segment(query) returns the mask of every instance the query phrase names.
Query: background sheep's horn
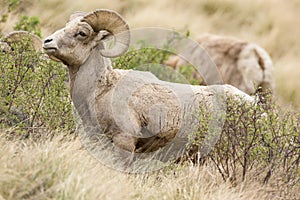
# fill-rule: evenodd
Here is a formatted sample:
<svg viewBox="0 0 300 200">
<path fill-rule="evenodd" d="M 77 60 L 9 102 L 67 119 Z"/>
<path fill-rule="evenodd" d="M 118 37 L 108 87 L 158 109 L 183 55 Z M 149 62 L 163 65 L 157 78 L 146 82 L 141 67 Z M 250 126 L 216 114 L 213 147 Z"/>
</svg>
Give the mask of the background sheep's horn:
<svg viewBox="0 0 300 200">
<path fill-rule="evenodd" d="M 78 11 L 75 12 L 70 16 L 69 21 L 71 21 L 75 19 L 75 18 L 82 17 L 86 16 L 88 14 L 86 12 Z"/>
<path fill-rule="evenodd" d="M 95 32 L 98 32 L 102 30 L 105 30 L 109 32 L 113 35 L 115 39 L 115 43 L 112 48 L 108 49 L 105 49 L 101 51 L 102 56 L 107 57 L 116 57 L 121 55 L 125 53 L 127 50 L 129 46 L 130 42 L 130 37 L 129 26 L 119 14 L 113 11 L 104 9 L 100 9 L 86 15 L 82 20 L 82 21 L 86 22 L 91 25 L 91 26 Z"/>
<path fill-rule="evenodd" d="M 5 37 L 4 41 L 8 44 L 10 45 L 13 43 L 20 43 L 25 41 L 25 39 L 29 40 L 30 44 L 29 45 L 32 49 L 38 52 L 42 52 L 42 40 L 36 36 L 25 31 L 15 31 L 10 33 Z"/>
</svg>

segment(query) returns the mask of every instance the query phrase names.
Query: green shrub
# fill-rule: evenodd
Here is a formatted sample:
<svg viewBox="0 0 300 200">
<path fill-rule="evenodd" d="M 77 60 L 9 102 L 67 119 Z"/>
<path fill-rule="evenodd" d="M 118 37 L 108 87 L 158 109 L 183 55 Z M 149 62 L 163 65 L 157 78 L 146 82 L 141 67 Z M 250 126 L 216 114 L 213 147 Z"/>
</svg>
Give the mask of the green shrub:
<svg viewBox="0 0 300 200">
<path fill-rule="evenodd" d="M 35 52 L 32 48 L 30 38 L 23 38 L 21 42 L 10 41 L 12 51 L 6 52 L 0 52 L 0 73 L 1 77 L 0 86 L 0 127 L 11 133 L 10 136 L 28 136 L 30 132 L 36 136 L 51 130 L 63 130 L 69 132 L 73 132 L 75 124 L 73 119 L 71 101 L 65 84 L 66 78 L 66 69 L 59 63 L 49 60 L 40 52 Z M 41 31 L 38 17 L 34 17 L 22 16 L 20 20 L 13 26 L 14 30 L 23 30 L 41 37 Z M 5 23 L 9 14 L 20 7 L 21 0 L 6 0 L 7 12 L 2 14 L 1 22 Z"/>
<path fill-rule="evenodd" d="M 151 44 L 148 44 L 144 41 L 142 40 L 137 42 L 137 48 L 131 47 L 129 49 L 125 54 L 121 56 L 114 60 L 113 65 L 114 68 L 125 69 L 137 69 L 141 66 L 149 64 L 163 64 L 163 63 L 171 54 L 171 50 L 167 43 L 165 45 L 164 44 L 162 49 L 158 49 L 154 47 L 151 46 Z M 175 39 L 176 38 L 171 38 L 171 40 Z"/>
<path fill-rule="evenodd" d="M 10 12 L 15 9 L 20 5 L 21 1 L 22 0 L 5 0 L 5 4 L 6 3 L 8 7 L 8 11 Z"/>
<path fill-rule="evenodd" d="M 0 52 L 0 71 L 1 75 L 0 88 L 0 96 L 1 100 L 0 109 L 1 114 L 0 121 L 2 128 L 13 127 L 13 132 L 27 133 L 30 132 L 41 132 L 47 130 L 62 129 L 71 131 L 75 127 L 71 110 L 72 109 L 70 97 L 65 84 L 66 76 L 66 69 L 59 63 L 46 59 L 42 53 L 38 53 L 29 48 L 30 41 L 24 38 L 24 42 L 12 44 L 12 51 L 8 52 Z"/>
<path fill-rule="evenodd" d="M 202 164 L 209 160 L 213 162 L 225 181 L 229 180 L 236 183 L 246 180 L 250 176 L 254 174 L 262 183 L 267 184 L 270 180 L 279 179 L 285 183 L 288 183 L 288 188 L 296 187 L 300 188 L 300 114 L 289 111 L 283 111 L 272 101 L 270 97 L 266 96 L 265 104 L 257 104 L 254 106 L 240 100 L 229 98 L 227 104 L 226 120 L 223 127 L 220 137 L 218 141 L 208 156 L 200 159 Z M 208 121 L 210 117 L 209 113 L 202 112 L 199 118 L 199 132 L 196 134 L 198 139 L 193 142 L 199 147 L 204 146 L 203 139 L 208 133 Z"/>
<path fill-rule="evenodd" d="M 39 19 L 38 17 L 34 17 L 22 16 L 19 22 L 16 23 L 14 27 L 14 30 L 23 30 L 33 34 L 36 35 L 41 38 L 41 29 L 39 27 Z"/>
<path fill-rule="evenodd" d="M 137 49 L 133 48 L 129 48 L 128 52 L 114 60 L 113 65 L 114 68 L 123 69 L 131 69 L 143 71 L 150 71 L 155 75 L 161 80 L 179 83 L 192 84 L 198 85 L 204 83 L 202 79 L 200 80 L 194 76 L 199 73 L 196 68 L 191 65 L 181 66 L 177 69 L 165 65 L 164 62 L 173 54 L 172 43 L 179 41 L 184 37 L 189 37 L 189 33 L 187 30 L 186 36 L 183 36 L 175 34 L 170 36 L 162 46 L 162 48 L 160 49 L 153 47 L 143 41 L 139 41 L 137 45 L 138 47 Z"/>
</svg>

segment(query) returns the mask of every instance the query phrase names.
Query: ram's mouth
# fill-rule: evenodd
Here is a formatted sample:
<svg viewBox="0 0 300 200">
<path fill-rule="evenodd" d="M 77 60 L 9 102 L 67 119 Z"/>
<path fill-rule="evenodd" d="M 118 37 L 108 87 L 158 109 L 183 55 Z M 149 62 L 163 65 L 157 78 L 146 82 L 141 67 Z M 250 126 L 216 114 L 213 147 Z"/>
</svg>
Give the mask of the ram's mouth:
<svg viewBox="0 0 300 200">
<path fill-rule="evenodd" d="M 44 51 L 49 57 L 51 59 L 55 61 L 62 62 L 62 60 L 56 57 L 55 54 L 57 52 L 57 48 L 53 47 L 43 47 Z"/>
<path fill-rule="evenodd" d="M 49 58 L 55 61 L 62 62 L 62 60 L 61 60 L 56 57 L 52 55 L 48 54 Z"/>
<path fill-rule="evenodd" d="M 53 53 L 57 51 L 57 48 L 53 47 L 43 47 L 43 48 L 45 52 L 45 53 L 49 54 Z"/>
</svg>

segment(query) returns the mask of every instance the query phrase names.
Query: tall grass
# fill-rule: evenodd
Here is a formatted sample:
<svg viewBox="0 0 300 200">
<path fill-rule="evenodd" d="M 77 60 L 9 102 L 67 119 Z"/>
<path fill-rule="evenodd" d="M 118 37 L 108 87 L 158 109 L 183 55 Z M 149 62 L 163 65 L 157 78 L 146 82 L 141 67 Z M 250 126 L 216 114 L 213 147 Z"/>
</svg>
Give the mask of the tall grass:
<svg viewBox="0 0 300 200">
<path fill-rule="evenodd" d="M 0 142 L 0 197 L 8 200 L 25 199 L 204 199 L 234 199 L 238 200 L 255 199 L 265 199 L 272 194 L 267 187 L 262 187 L 255 181 L 244 183 L 234 188 L 228 183 L 223 182 L 220 176 L 211 165 L 203 166 L 194 166 L 190 164 L 183 166 L 176 166 L 163 171 L 136 175 L 124 174 L 105 167 L 95 160 L 82 148 L 79 139 L 66 141 L 59 137 L 41 142 L 8 141 L 1 137 Z"/>
</svg>

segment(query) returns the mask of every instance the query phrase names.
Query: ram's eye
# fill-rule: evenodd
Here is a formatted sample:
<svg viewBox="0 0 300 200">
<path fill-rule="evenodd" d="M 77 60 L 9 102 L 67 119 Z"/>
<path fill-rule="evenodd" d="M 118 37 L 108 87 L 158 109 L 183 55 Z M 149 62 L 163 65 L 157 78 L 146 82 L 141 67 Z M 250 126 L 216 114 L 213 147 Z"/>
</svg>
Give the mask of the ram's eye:
<svg viewBox="0 0 300 200">
<path fill-rule="evenodd" d="M 86 37 L 88 35 L 82 31 L 81 30 L 78 34 L 83 37 Z"/>
</svg>

